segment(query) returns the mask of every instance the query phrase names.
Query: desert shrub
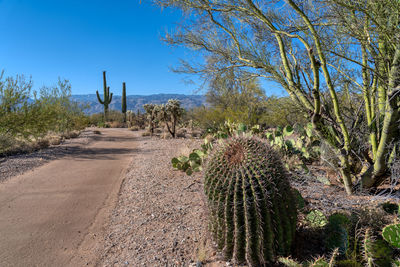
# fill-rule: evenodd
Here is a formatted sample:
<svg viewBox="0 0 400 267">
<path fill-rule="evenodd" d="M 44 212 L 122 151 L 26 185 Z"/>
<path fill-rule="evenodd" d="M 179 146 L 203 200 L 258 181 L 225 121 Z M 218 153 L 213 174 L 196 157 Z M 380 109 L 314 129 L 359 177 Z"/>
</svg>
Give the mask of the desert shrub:
<svg viewBox="0 0 400 267">
<path fill-rule="evenodd" d="M 104 114 L 102 113 L 96 113 L 91 115 L 90 115 L 88 119 L 89 119 L 89 125 L 93 125 L 97 126 L 101 124 L 104 124 Z"/>
<path fill-rule="evenodd" d="M 138 131 L 139 129 L 139 127 L 137 126 L 133 126 L 129 129 L 132 131 Z"/>
<path fill-rule="evenodd" d="M 110 122 L 115 122 L 124 123 L 124 114 L 119 111 L 115 110 L 110 110 L 107 115 L 107 121 Z"/>
<path fill-rule="evenodd" d="M 109 122 L 111 128 L 123 128 L 125 127 L 125 123 L 123 122 L 115 121 L 111 121 L 113 122 Z"/>
<path fill-rule="evenodd" d="M 111 128 L 120 128 L 125 127 L 124 118 L 124 114 L 118 111 L 114 110 L 109 110 L 107 114 L 107 122 L 105 122 L 104 119 L 104 114 L 102 113 L 98 113 L 90 115 L 88 119 L 88 125 L 94 125 L 98 127 L 104 128 L 108 127 L 105 125 L 108 123 Z"/>
<path fill-rule="evenodd" d="M 67 80 L 59 80 L 56 86 L 48 87 L 42 87 L 39 92 L 32 92 L 32 80 L 27 80 L 21 76 L 3 78 L 3 73 L 0 76 L 0 136 L 8 141 L 2 143 L 0 147 L 0 154 L 9 153 L 20 149 L 23 142 L 25 147 L 27 143 L 31 143 L 32 147 L 35 148 L 34 142 L 52 132 L 60 134 L 77 129 L 83 129 L 88 123 L 86 116 L 82 113 L 82 107 L 70 100 L 71 90 L 71 86 Z"/>
</svg>

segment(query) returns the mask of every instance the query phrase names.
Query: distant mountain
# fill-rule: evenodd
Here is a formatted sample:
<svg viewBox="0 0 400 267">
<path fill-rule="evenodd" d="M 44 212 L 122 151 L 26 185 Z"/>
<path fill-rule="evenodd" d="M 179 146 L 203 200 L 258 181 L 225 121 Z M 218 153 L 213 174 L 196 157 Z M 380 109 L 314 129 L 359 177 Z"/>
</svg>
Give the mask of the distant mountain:
<svg viewBox="0 0 400 267">
<path fill-rule="evenodd" d="M 136 112 L 138 109 L 143 113 L 143 105 L 148 103 L 157 104 L 161 104 L 166 103 L 170 99 L 177 99 L 181 101 L 181 105 L 186 109 L 190 109 L 199 106 L 206 105 L 205 96 L 201 95 L 195 95 L 173 94 L 154 94 L 152 95 L 131 95 L 127 96 L 127 109 L 132 110 Z M 91 114 L 103 112 L 103 106 L 98 102 L 96 94 L 90 94 L 86 95 L 72 95 L 71 99 L 79 103 L 90 106 L 85 111 L 86 114 Z M 109 109 L 121 111 L 121 96 L 114 95 L 111 103 Z M 103 96 L 100 97 L 103 99 Z"/>
</svg>

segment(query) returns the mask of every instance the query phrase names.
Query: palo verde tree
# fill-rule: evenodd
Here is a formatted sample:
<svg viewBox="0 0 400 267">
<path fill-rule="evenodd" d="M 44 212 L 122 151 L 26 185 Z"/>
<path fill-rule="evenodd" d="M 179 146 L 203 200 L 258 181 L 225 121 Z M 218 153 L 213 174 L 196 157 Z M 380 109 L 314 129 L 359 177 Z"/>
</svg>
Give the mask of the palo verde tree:
<svg viewBox="0 0 400 267">
<path fill-rule="evenodd" d="M 232 70 L 226 70 L 228 71 L 214 73 L 210 78 L 209 86 L 206 95 L 206 99 L 211 108 L 216 110 L 226 120 L 243 123 L 247 125 L 254 125 L 260 123 L 259 119 L 261 116 L 260 111 L 262 110 L 266 100 L 265 94 L 261 87 L 257 78 L 250 78 L 245 75 L 236 72 Z"/>
<path fill-rule="evenodd" d="M 121 103 L 122 101 L 121 111 L 124 117 L 124 122 L 126 122 L 127 103 L 126 102 L 126 84 L 127 83 L 123 82 L 122 94 L 122 98 Z"/>
<path fill-rule="evenodd" d="M 111 93 L 110 95 L 110 87 L 107 86 L 106 77 L 106 71 L 103 71 L 103 92 L 104 90 L 103 96 L 104 100 L 101 100 L 101 98 L 98 91 L 96 91 L 96 93 L 99 103 L 103 105 L 104 107 L 104 118 L 105 122 L 107 119 L 108 109 L 110 102 L 111 104 L 113 94 Z"/>
<path fill-rule="evenodd" d="M 346 191 L 351 194 L 356 183 L 367 188 L 379 185 L 389 175 L 391 154 L 395 153 L 400 136 L 397 122 L 399 117 L 400 65 L 399 15 L 400 11 L 400 0 L 388 0 L 383 2 L 372 0 L 357 0 L 353 1 L 337 0 L 276 0 L 260 1 L 250 0 L 228 1 L 202 0 L 154 0 L 159 6 L 179 8 L 188 14 L 186 23 L 174 32 L 166 35 L 165 40 L 172 45 L 183 45 L 204 54 L 205 60 L 197 64 L 183 63 L 180 71 L 205 75 L 211 72 L 223 72 L 229 69 L 248 72 L 249 77 L 261 77 L 277 83 L 286 90 L 292 100 L 307 113 L 315 131 L 330 147 L 339 161 L 339 168 Z"/>
</svg>

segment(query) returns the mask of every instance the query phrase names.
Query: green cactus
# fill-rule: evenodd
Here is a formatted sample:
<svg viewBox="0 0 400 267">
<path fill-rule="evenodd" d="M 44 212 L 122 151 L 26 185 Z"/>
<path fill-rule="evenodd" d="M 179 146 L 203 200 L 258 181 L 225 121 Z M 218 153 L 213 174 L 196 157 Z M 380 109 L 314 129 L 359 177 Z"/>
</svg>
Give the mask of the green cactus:
<svg viewBox="0 0 400 267">
<path fill-rule="evenodd" d="M 342 255 L 344 255 L 349 247 L 349 237 L 350 219 L 346 215 L 339 213 L 335 213 L 330 215 L 328 219 L 328 223 L 326 228 L 327 236 L 325 243 L 327 249 L 332 250 L 337 248 L 339 253 Z"/>
<path fill-rule="evenodd" d="M 357 260 L 351 259 L 344 259 L 346 260 L 341 260 L 336 262 L 336 267 L 363 267 L 363 265 L 359 262 Z"/>
<path fill-rule="evenodd" d="M 364 257 L 368 267 L 378 266 L 383 267 L 392 267 L 393 251 L 384 240 L 379 239 L 375 239 L 371 233 L 370 229 L 366 229 L 364 236 L 363 245 L 363 251 Z"/>
<path fill-rule="evenodd" d="M 324 257 L 320 257 L 314 260 L 310 262 L 308 262 L 304 264 L 297 263 L 297 262 L 289 258 L 284 258 L 282 257 L 278 259 L 278 261 L 286 266 L 291 267 L 304 267 L 302 266 L 311 267 L 332 267 L 336 266 L 336 257 L 338 256 L 338 252 L 336 248 L 332 254 L 328 262 Z"/>
<path fill-rule="evenodd" d="M 210 212 L 210 227 L 219 249 L 223 250 L 226 258 L 233 259 L 239 263 L 246 261 L 250 266 L 259 266 L 274 262 L 279 255 L 287 255 L 291 251 L 296 227 L 297 215 L 296 205 L 288 179 L 288 175 L 274 150 L 259 139 L 241 136 L 227 139 L 218 146 L 209 157 L 206 169 L 204 186 Z"/>
<path fill-rule="evenodd" d="M 106 71 L 103 71 L 103 85 L 104 95 L 103 93 L 104 100 L 101 100 L 101 98 L 98 91 L 96 91 L 96 93 L 98 100 L 104 107 L 104 117 L 105 121 L 107 120 L 108 108 L 109 104 L 111 103 L 113 94 L 111 93 L 110 95 L 110 87 L 107 87 L 106 76 Z"/>
<path fill-rule="evenodd" d="M 281 257 L 277 260 L 281 263 L 288 267 L 303 267 L 304 265 L 299 263 L 294 260 L 290 258 L 287 258 Z"/>
<path fill-rule="evenodd" d="M 126 86 L 125 82 L 123 82 L 122 95 L 122 100 L 121 98 L 122 102 L 121 111 L 124 116 L 124 122 L 126 122 L 126 114 L 127 110 L 126 95 Z"/>
<path fill-rule="evenodd" d="M 293 193 L 296 204 L 298 210 L 301 211 L 305 208 L 306 204 L 305 200 L 304 199 L 301 194 L 297 189 L 293 188 Z"/>
<path fill-rule="evenodd" d="M 398 248 L 400 248 L 400 224 L 392 224 L 384 227 L 382 233 L 383 238 L 392 246 Z"/>
<path fill-rule="evenodd" d="M 173 168 L 175 168 L 178 170 L 184 171 L 187 175 L 191 175 L 194 172 L 198 172 L 202 170 L 202 166 L 201 166 L 206 155 L 203 151 L 195 149 L 189 156 L 189 157 L 185 156 L 173 157 L 171 161 Z"/>
<path fill-rule="evenodd" d="M 317 210 L 312 210 L 314 211 L 309 212 L 306 217 L 307 222 L 311 225 L 310 226 L 315 228 L 324 227 L 326 224 L 327 226 L 328 221 L 326 217 L 321 211 Z"/>
<path fill-rule="evenodd" d="M 144 104 L 143 107 L 146 113 L 148 122 L 149 124 L 149 129 L 152 135 L 154 132 L 154 130 L 157 125 L 157 118 L 160 111 L 160 106 L 155 104 Z"/>
<path fill-rule="evenodd" d="M 202 166 L 204 162 L 205 159 L 213 147 L 213 143 L 211 142 L 206 138 L 205 137 L 204 142 L 204 144 L 200 147 L 203 149 L 194 149 L 192 153 L 187 157 L 187 156 L 174 157 L 171 161 L 173 168 L 183 171 L 188 175 L 190 175 L 194 172 L 198 172 L 202 170 Z"/>
<path fill-rule="evenodd" d="M 159 106 L 159 115 L 160 117 L 165 123 L 169 132 L 174 139 L 176 135 L 176 127 L 179 120 L 182 116 L 184 114 L 184 110 L 181 106 L 181 102 L 179 100 L 175 99 L 169 99 L 167 103 Z"/>
</svg>

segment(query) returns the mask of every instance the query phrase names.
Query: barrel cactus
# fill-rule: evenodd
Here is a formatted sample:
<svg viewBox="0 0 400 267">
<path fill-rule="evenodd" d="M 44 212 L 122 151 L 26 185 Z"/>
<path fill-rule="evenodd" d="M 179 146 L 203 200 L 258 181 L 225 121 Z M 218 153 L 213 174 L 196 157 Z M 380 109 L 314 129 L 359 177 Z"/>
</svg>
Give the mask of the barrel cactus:
<svg viewBox="0 0 400 267">
<path fill-rule="evenodd" d="M 205 179 L 204 186 L 208 201 L 210 216 L 210 227 L 219 249 L 223 251 L 226 259 L 233 259 L 238 263 L 246 262 L 251 266 L 258 266 L 267 265 L 276 260 L 277 256 L 289 254 L 293 243 L 296 226 L 297 216 L 296 203 L 289 183 L 287 174 L 275 151 L 268 145 L 259 139 L 247 137 L 232 137 L 218 146 L 210 156 L 205 172 Z"/>
</svg>

